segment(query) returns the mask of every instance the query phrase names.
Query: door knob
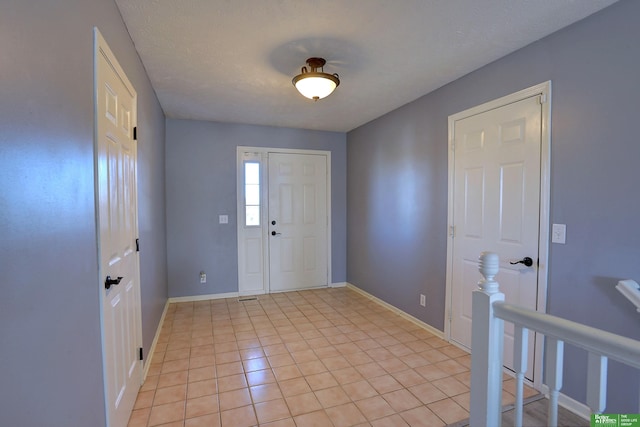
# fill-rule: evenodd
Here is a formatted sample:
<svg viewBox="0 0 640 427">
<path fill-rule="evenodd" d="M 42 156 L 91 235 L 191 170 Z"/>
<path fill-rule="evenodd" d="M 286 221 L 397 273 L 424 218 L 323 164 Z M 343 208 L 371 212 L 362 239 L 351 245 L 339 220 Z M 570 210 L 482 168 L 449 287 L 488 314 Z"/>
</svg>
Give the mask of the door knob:
<svg viewBox="0 0 640 427">
<path fill-rule="evenodd" d="M 273 236 L 280 235 L 281 233 L 274 231 L 272 231 L 271 234 Z"/>
<path fill-rule="evenodd" d="M 109 290 L 112 285 L 118 285 L 122 279 L 124 277 L 117 277 L 117 279 L 112 279 L 111 276 L 107 276 L 105 280 L 105 288 Z"/>
<path fill-rule="evenodd" d="M 532 258 L 528 257 L 524 257 L 523 259 L 515 262 L 510 262 L 511 265 L 522 264 L 523 264 L 527 267 L 531 267 L 533 265 L 533 261 Z"/>
</svg>

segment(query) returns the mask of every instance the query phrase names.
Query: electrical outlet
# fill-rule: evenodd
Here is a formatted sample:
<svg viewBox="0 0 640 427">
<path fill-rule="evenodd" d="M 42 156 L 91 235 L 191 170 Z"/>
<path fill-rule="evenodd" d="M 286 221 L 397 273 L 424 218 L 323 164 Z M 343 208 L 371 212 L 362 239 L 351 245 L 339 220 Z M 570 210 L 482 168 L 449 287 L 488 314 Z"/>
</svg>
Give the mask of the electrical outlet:
<svg viewBox="0 0 640 427">
<path fill-rule="evenodd" d="M 420 304 L 422 307 L 426 307 L 426 296 L 424 294 L 420 294 Z"/>
<path fill-rule="evenodd" d="M 202 284 L 206 283 L 207 279 L 206 274 L 204 271 L 201 271 L 200 274 L 200 283 Z"/>
</svg>

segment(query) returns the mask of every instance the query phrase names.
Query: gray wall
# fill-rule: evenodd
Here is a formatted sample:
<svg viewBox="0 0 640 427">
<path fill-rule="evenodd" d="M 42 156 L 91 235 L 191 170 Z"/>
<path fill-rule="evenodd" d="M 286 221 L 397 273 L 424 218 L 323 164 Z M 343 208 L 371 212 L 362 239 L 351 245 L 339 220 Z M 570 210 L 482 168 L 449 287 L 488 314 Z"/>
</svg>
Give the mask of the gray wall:
<svg viewBox="0 0 640 427">
<path fill-rule="evenodd" d="M 640 340 L 639 318 L 633 306 L 613 288 L 620 278 L 640 279 L 640 192 L 637 187 L 640 180 L 640 146 L 637 135 L 640 55 L 640 2 L 627 0 L 620 2 L 580 22 L 497 61 L 368 124 L 348 133 L 348 281 L 442 330 L 444 320 L 447 214 L 447 116 L 547 80 L 553 83 L 551 202 L 551 223 L 567 223 L 567 245 L 550 245 L 548 312 L 566 318 Z M 608 412 L 637 412 L 638 394 L 638 372 L 610 365 Z M 566 348 L 564 393 L 584 402 L 586 354 L 573 348 Z M 418 304 L 418 293 L 428 294 L 428 307 L 420 310 Z"/>
<path fill-rule="evenodd" d="M 331 151 L 332 185 L 332 279 L 333 283 L 346 281 L 346 134 L 261 126 L 216 123 L 212 122 L 167 119 L 166 128 L 167 228 L 168 254 L 169 296 L 174 297 L 238 292 L 236 165 L 236 146 L 246 146 L 324 150 Z M 221 213 L 229 216 L 229 224 L 218 224 L 218 217 Z M 199 273 L 203 269 L 207 274 L 207 284 L 199 284 Z"/>
<path fill-rule="evenodd" d="M 98 278 L 94 204 L 93 147 L 93 27 L 98 26 L 138 92 L 139 131 L 139 187 L 140 229 L 143 246 L 141 261 L 144 343 L 148 351 L 167 296 L 164 203 L 164 116 L 114 2 L 102 0 L 3 0 L 0 9 L 0 268 L 2 295 L 0 307 L 0 426 L 103 426 L 105 421 L 99 313 L 100 282 Z"/>
</svg>

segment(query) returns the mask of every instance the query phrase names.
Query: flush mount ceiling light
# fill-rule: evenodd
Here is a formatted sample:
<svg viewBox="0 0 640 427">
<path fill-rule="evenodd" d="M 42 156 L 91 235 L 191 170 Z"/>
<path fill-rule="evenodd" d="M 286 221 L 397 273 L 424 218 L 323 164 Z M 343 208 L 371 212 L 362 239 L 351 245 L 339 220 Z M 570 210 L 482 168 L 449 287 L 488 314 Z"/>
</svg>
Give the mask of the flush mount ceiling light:
<svg viewBox="0 0 640 427">
<path fill-rule="evenodd" d="M 292 82 L 298 91 L 304 96 L 315 101 L 326 97 L 331 94 L 340 83 L 338 74 L 330 74 L 323 72 L 323 67 L 326 63 L 325 59 L 313 57 L 306 60 L 307 64 L 312 69 L 309 72 L 306 66 L 302 66 L 301 73 L 293 78 Z"/>
</svg>

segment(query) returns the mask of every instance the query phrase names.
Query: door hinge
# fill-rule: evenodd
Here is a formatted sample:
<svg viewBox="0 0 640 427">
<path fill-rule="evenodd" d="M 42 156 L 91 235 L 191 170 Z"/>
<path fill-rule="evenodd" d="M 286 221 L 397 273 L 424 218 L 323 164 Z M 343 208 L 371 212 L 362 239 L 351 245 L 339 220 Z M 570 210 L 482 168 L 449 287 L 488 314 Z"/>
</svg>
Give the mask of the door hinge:
<svg viewBox="0 0 640 427">
<path fill-rule="evenodd" d="M 449 225 L 449 236 L 453 238 L 455 237 L 455 226 L 451 225 L 450 227 Z"/>
<path fill-rule="evenodd" d="M 143 355 L 143 349 L 141 346 L 139 349 L 139 360 L 142 361 L 144 360 Z"/>
<path fill-rule="evenodd" d="M 137 140 L 137 126 L 135 127 L 133 127 L 133 140 Z"/>
<path fill-rule="evenodd" d="M 541 94 L 539 97 L 539 103 L 542 104 L 546 103 L 547 99 L 546 94 Z"/>
<path fill-rule="evenodd" d="M 452 142 L 451 145 L 451 151 L 454 151 L 455 153 L 455 149 L 456 145 L 455 142 Z"/>
<path fill-rule="evenodd" d="M 140 251 L 139 242 L 139 238 L 136 238 L 136 252 L 139 252 Z"/>
</svg>

